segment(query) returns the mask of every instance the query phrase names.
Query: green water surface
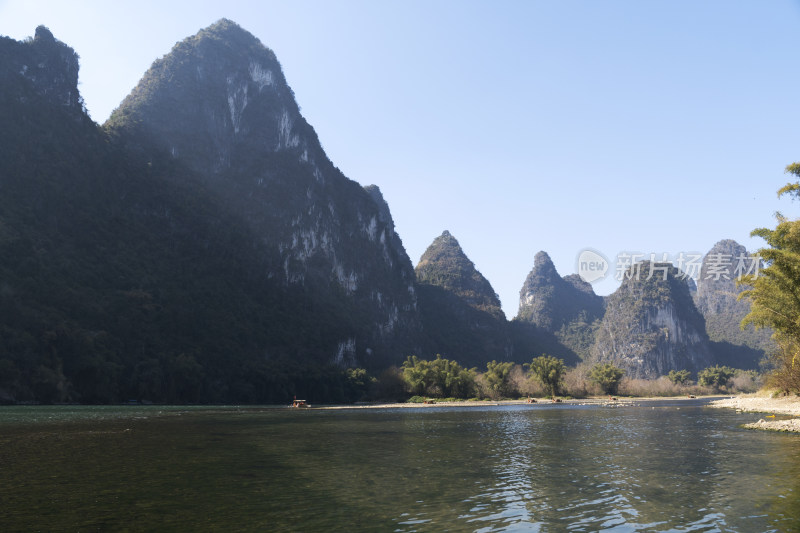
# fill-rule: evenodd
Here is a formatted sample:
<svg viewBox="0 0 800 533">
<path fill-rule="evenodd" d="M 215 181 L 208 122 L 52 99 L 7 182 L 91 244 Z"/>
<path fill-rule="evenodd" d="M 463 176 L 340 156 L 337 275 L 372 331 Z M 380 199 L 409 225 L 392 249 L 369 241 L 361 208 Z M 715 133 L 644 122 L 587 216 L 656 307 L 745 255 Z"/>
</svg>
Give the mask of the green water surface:
<svg viewBox="0 0 800 533">
<path fill-rule="evenodd" d="M 611 409 L 594 406 L 553 405 L 330 410 L 274 408 L 92 407 L 0 407 L 0 531 L 691 531 L 800 531 L 800 436 L 744 430 L 738 426 L 761 416 L 714 409 L 682 400 Z"/>
</svg>

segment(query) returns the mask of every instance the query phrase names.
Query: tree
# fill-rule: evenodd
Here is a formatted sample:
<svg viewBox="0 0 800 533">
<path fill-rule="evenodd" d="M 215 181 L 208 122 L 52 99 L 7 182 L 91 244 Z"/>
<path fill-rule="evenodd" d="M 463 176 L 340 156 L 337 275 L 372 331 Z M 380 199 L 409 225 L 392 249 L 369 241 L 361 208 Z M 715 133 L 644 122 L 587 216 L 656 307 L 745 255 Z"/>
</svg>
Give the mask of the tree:
<svg viewBox="0 0 800 533">
<path fill-rule="evenodd" d="M 512 387 L 510 381 L 511 372 L 514 365 L 512 362 L 497 362 L 493 360 L 487 364 L 487 369 L 483 376 L 490 395 L 494 398 L 500 398 L 509 396 L 512 392 Z"/>
<path fill-rule="evenodd" d="M 779 213 L 775 215 L 778 222 L 776 229 L 758 228 L 750 235 L 762 237 L 770 247 L 759 249 L 758 256 L 764 260 L 766 266 L 758 272 L 751 272 L 739 279 L 738 283 L 750 286 L 738 297 L 750 299 L 751 309 L 742 322 L 742 327 L 752 323 L 756 328 L 767 327 L 774 331 L 774 338 L 779 346 L 779 354 L 773 359 L 777 366 L 768 382 L 778 383 L 785 392 L 800 393 L 800 220 L 791 220 Z M 788 195 L 800 200 L 800 181 L 786 185 L 778 191 L 778 196 Z M 800 179 L 800 163 L 796 162 L 786 167 L 786 172 Z"/>
<path fill-rule="evenodd" d="M 673 384 L 678 385 L 682 385 L 688 383 L 692 373 L 685 369 L 680 371 L 670 370 L 667 377 Z"/>
<path fill-rule="evenodd" d="M 716 391 L 727 385 L 729 381 L 735 374 L 735 370 L 729 367 L 716 365 L 716 366 L 707 368 L 698 373 L 698 383 L 703 386 L 713 387 Z"/>
<path fill-rule="evenodd" d="M 436 359 L 432 361 L 422 360 L 415 356 L 409 356 L 402 366 L 403 377 L 412 395 L 425 395 L 443 397 L 467 398 L 474 395 L 476 370 L 472 369 L 466 369 L 460 366 L 457 362 L 446 359 L 437 354 Z"/>
<path fill-rule="evenodd" d="M 533 359 L 529 366 L 530 372 L 530 376 L 539 381 L 545 388 L 549 390 L 551 396 L 555 398 L 562 383 L 565 370 L 564 361 L 545 354 Z"/>
<path fill-rule="evenodd" d="M 616 394 L 620 383 L 625 373 L 625 371 L 608 362 L 606 363 L 599 363 L 592 368 L 589 375 L 589 379 L 600 386 L 605 394 Z"/>
</svg>

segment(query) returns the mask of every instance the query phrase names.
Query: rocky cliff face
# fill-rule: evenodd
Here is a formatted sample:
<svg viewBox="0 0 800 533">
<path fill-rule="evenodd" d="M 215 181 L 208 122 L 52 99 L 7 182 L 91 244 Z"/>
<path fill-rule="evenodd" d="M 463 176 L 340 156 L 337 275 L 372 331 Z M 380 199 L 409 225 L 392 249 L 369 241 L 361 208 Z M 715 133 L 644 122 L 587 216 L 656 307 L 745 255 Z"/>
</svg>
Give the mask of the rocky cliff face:
<svg viewBox="0 0 800 533">
<path fill-rule="evenodd" d="M 643 262 L 629 268 L 619 289 L 607 298 L 605 314 L 596 335 L 591 354 L 593 360 L 612 363 L 626 370 L 628 376 L 638 378 L 655 378 L 671 371 L 685 369 L 696 372 L 709 366 L 712 361 L 712 355 L 705 329 L 703 318 L 694 305 L 689 291 L 689 287 L 682 273 L 670 264 Z"/>
<path fill-rule="evenodd" d="M 34 39 L 19 42 L 0 38 L 0 123 L 12 126 L 0 128 L 0 321 L 0 400 L 105 403 L 137 398 L 166 402 L 268 401 L 273 392 L 284 398 L 286 394 L 267 382 L 278 375 L 265 364 L 265 353 L 287 353 L 292 343 L 274 339 L 291 325 L 283 318 L 297 309 L 291 301 L 274 299 L 276 286 L 266 281 L 260 268 L 264 251 L 243 223 L 201 188 L 191 186 L 188 171 L 158 159 L 142 160 L 113 141 L 83 111 L 77 89 L 77 59 L 73 52 L 40 26 Z"/>
<path fill-rule="evenodd" d="M 513 353 L 507 323 L 498 297 L 488 281 L 477 269 L 461 248 L 458 242 L 447 230 L 437 237 L 423 254 L 416 268 L 419 296 L 419 306 L 425 330 L 426 349 L 430 354 L 439 353 L 468 366 L 482 366 L 489 360 L 511 360 Z"/>
<path fill-rule="evenodd" d="M 564 277 L 559 276 L 548 254 L 542 251 L 535 255 L 533 268 L 527 277 L 520 292 L 519 312 L 515 320 L 532 324 L 544 331 L 554 335 L 568 348 L 582 357 L 586 357 L 594 341 L 594 331 L 597 321 L 603 316 L 603 299 L 595 294 L 591 286 L 575 274 Z"/>
<path fill-rule="evenodd" d="M 738 301 L 738 295 L 747 287 L 737 286 L 736 281 L 742 274 L 755 273 L 763 266 L 752 258 L 746 248 L 733 240 L 726 239 L 716 243 L 703 258 L 695 300 L 698 309 L 704 316 L 709 337 L 715 344 L 715 354 L 719 363 L 740 368 L 756 368 L 761 358 L 776 347 L 771 339 L 772 331 L 764 329 L 756 331 L 751 325 L 742 331 L 740 327 L 741 321 L 750 309 L 750 302 L 746 299 Z"/>
<path fill-rule="evenodd" d="M 695 300 L 698 308 L 703 314 L 716 314 L 729 311 L 735 308 L 739 311 L 748 312 L 749 304 L 745 301 L 737 301 L 737 295 L 743 290 L 736 286 L 736 278 L 749 271 L 753 271 L 756 267 L 745 247 L 733 240 L 727 239 L 716 243 L 703 258 Z"/>
<path fill-rule="evenodd" d="M 82 100 L 77 86 L 79 66 L 78 57 L 74 50 L 54 37 L 52 33 L 44 26 L 36 27 L 35 38 L 20 42 L 4 37 L 0 37 L 0 69 L 6 79 L 20 78 L 26 80 L 35 93 L 43 97 L 49 102 L 79 114 L 82 112 Z"/>
<path fill-rule="evenodd" d="M 15 125 L 0 132 L 0 401 L 22 401 L 107 403 L 136 398 L 160 402 L 267 403 L 288 401 L 293 395 L 330 402 L 344 401 L 352 388 L 343 367 L 358 365 L 380 370 L 416 352 L 421 334 L 413 268 L 394 229 L 388 206 L 376 186 L 365 188 L 343 176 L 325 156 L 313 131 L 302 118 L 272 53 L 237 25 L 223 21 L 181 43 L 155 65 L 103 129 L 86 116 L 77 88 L 77 56 L 42 27 L 24 43 L 0 37 L 0 123 Z"/>
<path fill-rule="evenodd" d="M 327 158 L 312 127 L 304 120 L 274 53 L 233 22 L 224 19 L 177 44 L 166 57 L 157 60 L 105 125 L 130 145 L 147 153 L 163 153 L 197 173 L 203 183 L 243 218 L 271 253 L 265 258 L 264 275 L 290 287 L 299 287 L 320 303 L 330 302 L 330 314 L 340 309 L 341 338 L 327 348 L 330 359 L 344 365 L 370 364 L 370 359 L 396 362 L 411 349 L 419 329 L 413 269 L 393 225 L 388 207 L 377 188 L 365 189 L 345 177 Z M 345 300 L 346 310 L 335 301 Z"/>
</svg>

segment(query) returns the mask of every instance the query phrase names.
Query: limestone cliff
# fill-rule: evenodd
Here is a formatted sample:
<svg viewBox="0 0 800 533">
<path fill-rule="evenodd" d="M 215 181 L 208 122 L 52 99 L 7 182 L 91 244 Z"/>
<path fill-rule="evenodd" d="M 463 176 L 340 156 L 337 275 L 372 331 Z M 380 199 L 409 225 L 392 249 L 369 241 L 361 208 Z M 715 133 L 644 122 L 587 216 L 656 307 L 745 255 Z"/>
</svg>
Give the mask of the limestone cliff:
<svg viewBox="0 0 800 533">
<path fill-rule="evenodd" d="M 328 343 L 328 359 L 346 365 L 398 362 L 413 349 L 420 328 L 416 308 L 415 278 L 410 261 L 394 228 L 389 210 L 378 189 L 366 190 L 343 175 L 328 159 L 312 127 L 305 121 L 274 53 L 236 24 L 224 19 L 175 45 L 169 54 L 153 63 L 138 85 L 114 112 L 105 127 L 126 141 L 130 147 L 148 154 L 161 153 L 196 172 L 199 186 L 206 187 L 245 220 L 259 240 L 271 250 L 264 259 L 263 274 L 293 290 L 303 290 L 314 302 L 322 320 L 339 322 L 340 337 Z"/>
<path fill-rule="evenodd" d="M 0 37 L 0 72 L 8 79 L 18 76 L 27 81 L 35 92 L 50 102 L 79 114 L 83 111 L 83 104 L 78 88 L 78 77 L 79 67 L 78 56 L 72 48 L 55 38 L 48 28 L 39 25 L 36 29 L 34 38 L 19 42 L 6 37 Z"/>
<path fill-rule="evenodd" d="M 739 300 L 738 295 L 747 287 L 736 284 L 736 280 L 743 274 L 757 273 L 762 266 L 758 260 L 751 257 L 746 248 L 733 240 L 727 239 L 716 243 L 703 258 L 695 300 L 698 309 L 704 316 L 709 337 L 714 343 L 716 359 L 721 364 L 742 368 L 756 368 L 765 354 L 776 347 L 771 338 L 772 332 L 766 329 L 756 330 L 751 325 L 741 330 L 740 323 L 750 309 L 750 303 L 747 299 Z"/>
<path fill-rule="evenodd" d="M 645 261 L 632 266 L 627 270 L 621 285 L 606 301 L 606 311 L 596 335 L 590 358 L 596 361 L 609 361 L 626 370 L 628 376 L 638 378 L 655 378 L 666 374 L 671 370 L 685 369 L 696 372 L 712 364 L 712 356 L 703 318 L 693 303 L 688 284 L 682 272 L 668 263 L 653 263 Z"/>
</svg>

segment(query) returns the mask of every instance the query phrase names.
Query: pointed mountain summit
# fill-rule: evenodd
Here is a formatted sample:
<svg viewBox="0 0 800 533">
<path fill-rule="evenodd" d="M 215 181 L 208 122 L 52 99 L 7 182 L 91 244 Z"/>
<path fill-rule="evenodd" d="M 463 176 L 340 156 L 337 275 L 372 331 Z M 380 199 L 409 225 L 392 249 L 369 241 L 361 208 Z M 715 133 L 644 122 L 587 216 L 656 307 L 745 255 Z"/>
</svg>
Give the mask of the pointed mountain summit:
<svg viewBox="0 0 800 533">
<path fill-rule="evenodd" d="M 426 250 L 421 257 L 416 269 L 417 280 L 422 283 L 438 286 L 456 295 L 473 308 L 504 318 L 499 298 L 489 282 L 475 267 L 473 262 L 468 258 L 455 238 L 446 229 Z"/>
<path fill-rule="evenodd" d="M 751 324 L 742 330 L 740 326 L 742 319 L 750 312 L 750 303 L 748 299 L 738 300 L 739 294 L 748 287 L 736 284 L 737 278 L 746 273 L 756 274 L 762 267 L 758 259 L 752 257 L 744 246 L 733 240 L 725 239 L 716 243 L 703 258 L 698 283 L 697 291 L 694 296 L 697 307 L 705 318 L 709 337 L 715 344 L 716 359 L 721 364 L 742 368 L 758 368 L 758 364 L 767 352 L 775 349 L 775 342 L 771 339 L 772 331 L 768 329 L 755 330 Z"/>
<path fill-rule="evenodd" d="M 449 231 L 444 231 L 424 252 L 416 268 L 418 284 L 419 305 L 424 331 L 426 355 L 432 355 L 439 353 L 454 359 L 463 364 L 482 366 L 491 360 L 511 360 L 513 348 L 509 335 L 508 325 L 500 305 L 500 301 L 489 282 L 478 270 Z"/>
<path fill-rule="evenodd" d="M 746 248 L 730 238 L 716 243 L 703 258 L 698 283 L 696 302 L 699 310 L 705 314 L 715 314 L 729 312 L 736 308 L 738 314 L 742 315 L 747 313 L 750 307 L 748 301 L 737 301 L 738 294 L 744 289 L 736 286 L 736 278 L 748 273 L 756 273 L 760 266 L 755 264 L 755 259 L 751 258 Z"/>
<path fill-rule="evenodd" d="M 259 154 L 298 148 L 306 160 L 326 162 L 315 133 L 302 117 L 275 54 L 251 34 L 230 20 L 223 19 L 176 44 L 168 55 L 155 61 L 137 86 L 111 115 L 107 125 L 139 128 L 161 147 L 202 173 L 215 174 L 253 159 Z"/>
<path fill-rule="evenodd" d="M 395 230 L 389 209 L 378 189 L 366 189 L 343 175 L 328 159 L 312 127 L 304 120 L 275 54 L 249 33 L 230 20 L 223 19 L 176 44 L 168 55 L 155 61 L 134 90 L 113 113 L 105 127 L 130 147 L 166 163 L 186 167 L 195 172 L 197 186 L 209 189 L 229 209 L 247 223 L 259 242 L 268 248 L 263 265 L 263 274 L 291 293 L 300 291 L 309 302 L 307 307 L 321 324 L 329 324 L 331 335 L 321 342 L 318 334 L 308 352 L 345 366 L 398 362 L 412 350 L 420 327 L 416 309 L 415 275 L 411 263 Z M 297 347 L 309 343 L 298 339 Z"/>
<path fill-rule="evenodd" d="M 591 286 L 574 274 L 563 278 L 559 276 L 551 259 L 545 251 L 539 251 L 534 258 L 534 266 L 526 279 L 520 292 L 519 312 L 515 320 L 531 323 L 546 332 L 554 334 L 567 347 L 578 355 L 586 356 L 593 342 L 593 324 L 603 316 L 603 299 L 595 294 Z"/>
<path fill-rule="evenodd" d="M 526 279 L 520 292 L 518 319 L 529 321 L 549 331 L 554 332 L 577 316 L 583 311 L 591 321 L 598 318 L 602 313 L 602 298 L 596 295 L 590 285 L 575 274 L 564 277 L 559 276 L 551 259 L 546 252 L 540 251 L 535 256 L 533 268 Z"/>
</svg>

